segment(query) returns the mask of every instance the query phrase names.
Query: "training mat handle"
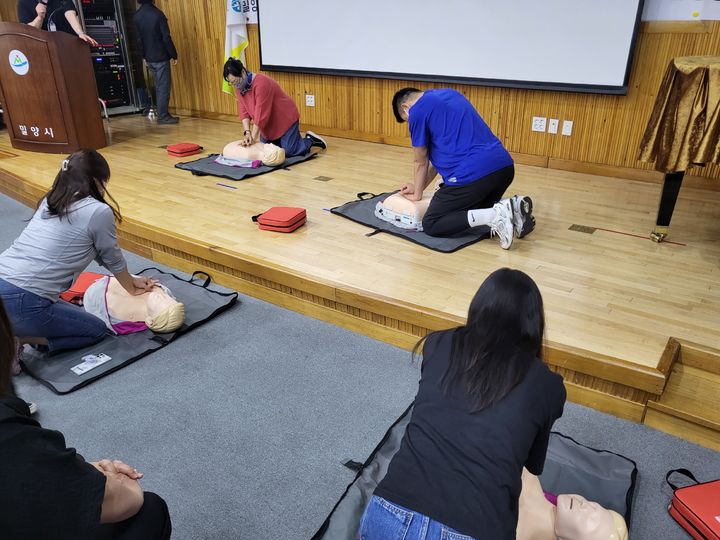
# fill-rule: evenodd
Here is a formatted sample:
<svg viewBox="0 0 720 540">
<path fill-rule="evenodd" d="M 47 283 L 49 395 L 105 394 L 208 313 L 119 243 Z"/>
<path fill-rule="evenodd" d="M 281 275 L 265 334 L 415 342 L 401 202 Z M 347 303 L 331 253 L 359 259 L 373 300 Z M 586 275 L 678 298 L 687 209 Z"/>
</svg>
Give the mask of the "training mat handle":
<svg viewBox="0 0 720 540">
<path fill-rule="evenodd" d="M 203 271 L 195 271 L 192 275 L 189 281 L 192 282 L 195 277 L 199 275 L 202 275 L 206 277 L 205 281 L 202 286 L 203 288 L 207 288 L 212 281 L 212 279 L 210 275 Z"/>
<path fill-rule="evenodd" d="M 376 195 L 372 193 L 368 192 L 362 192 L 357 194 L 357 198 L 360 200 L 366 200 L 365 196 L 368 199 L 375 197 L 376 197 Z"/>
<path fill-rule="evenodd" d="M 695 477 L 692 472 L 687 469 L 682 468 L 678 469 L 675 469 L 668 472 L 666 476 L 666 483 L 675 491 L 679 487 L 669 481 L 669 477 L 674 473 L 681 474 L 689 478 L 695 482 L 696 485 L 700 483 Z"/>
</svg>

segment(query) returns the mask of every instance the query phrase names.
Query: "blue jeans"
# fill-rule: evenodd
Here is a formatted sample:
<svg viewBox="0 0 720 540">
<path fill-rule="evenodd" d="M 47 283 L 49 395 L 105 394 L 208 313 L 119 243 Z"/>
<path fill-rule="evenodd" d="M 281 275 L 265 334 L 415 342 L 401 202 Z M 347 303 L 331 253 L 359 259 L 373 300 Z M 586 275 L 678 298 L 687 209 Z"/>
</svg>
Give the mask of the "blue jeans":
<svg viewBox="0 0 720 540">
<path fill-rule="evenodd" d="M 416 512 L 390 502 L 380 497 L 373 496 L 370 501 L 361 519 L 360 526 L 360 540 L 474 540 L 470 537 L 459 533 L 453 529 Z"/>
<path fill-rule="evenodd" d="M 82 348 L 102 341 L 107 333 L 105 323 L 97 317 L 88 313 L 84 309 L 63 300 L 51 301 L 0 279 L 0 296 L 10 319 L 15 335 L 19 337 L 43 337 L 47 339 L 50 356 L 66 349 Z"/>
<path fill-rule="evenodd" d="M 261 142 L 274 144 L 284 149 L 287 157 L 291 157 L 305 154 L 310 151 L 312 144 L 312 140 L 306 136 L 305 138 L 301 137 L 299 129 L 299 121 L 296 121 L 284 135 L 279 139 L 270 141 L 261 136 Z"/>
</svg>

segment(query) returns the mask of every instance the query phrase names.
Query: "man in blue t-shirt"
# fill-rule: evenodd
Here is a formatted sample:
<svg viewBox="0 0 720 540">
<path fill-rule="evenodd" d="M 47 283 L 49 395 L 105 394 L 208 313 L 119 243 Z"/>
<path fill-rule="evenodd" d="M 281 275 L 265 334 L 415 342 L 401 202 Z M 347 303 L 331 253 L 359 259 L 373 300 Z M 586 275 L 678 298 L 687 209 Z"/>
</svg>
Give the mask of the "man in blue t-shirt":
<svg viewBox="0 0 720 540">
<path fill-rule="evenodd" d="M 451 89 L 444 89 L 423 91 L 413 88 L 404 88 L 396 93 L 393 99 L 393 111 L 398 122 L 408 121 L 414 153 L 414 183 L 404 184 L 399 192 L 411 201 L 421 201 L 423 192 L 438 174 L 442 176 L 443 184 L 433 197 L 422 221 L 424 232 L 431 236 L 443 237 L 453 235 L 475 226 L 488 225 L 492 234 L 499 237 L 503 249 L 510 249 L 514 237 L 521 238 L 533 230 L 535 224 L 530 197 L 516 196 L 511 199 L 501 199 L 514 177 L 514 166 L 512 158 L 469 101 L 460 93 Z"/>
</svg>

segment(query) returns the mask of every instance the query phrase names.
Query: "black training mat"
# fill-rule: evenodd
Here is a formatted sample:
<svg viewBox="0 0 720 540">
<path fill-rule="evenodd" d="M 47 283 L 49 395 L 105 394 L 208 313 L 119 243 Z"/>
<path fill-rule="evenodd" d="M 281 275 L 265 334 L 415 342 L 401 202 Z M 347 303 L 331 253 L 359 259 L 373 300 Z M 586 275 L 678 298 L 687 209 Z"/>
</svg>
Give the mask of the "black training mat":
<svg viewBox="0 0 720 540">
<path fill-rule="evenodd" d="M 329 210 L 333 213 L 374 229 L 375 231 L 366 235 L 368 236 L 383 232 L 391 234 L 439 252 L 446 253 L 451 253 L 489 237 L 491 229 L 487 226 L 474 227 L 456 235 L 442 238 L 432 237 L 422 232 L 405 230 L 379 218 L 374 214 L 377 203 L 399 191 L 395 191 L 377 195 L 362 193 L 358 194 L 358 200 L 349 202 Z"/>
<path fill-rule="evenodd" d="M 185 170 L 191 171 L 193 175 L 200 176 L 215 176 L 224 178 L 235 181 L 239 181 L 251 176 L 255 176 L 281 169 L 289 170 L 288 167 L 315 157 L 317 153 L 309 152 L 303 155 L 286 158 L 282 166 L 276 167 L 271 167 L 263 165 L 257 168 L 253 168 L 235 167 L 213 163 L 219 154 L 211 154 L 206 157 L 194 161 L 176 164 L 175 167 Z"/>
<path fill-rule="evenodd" d="M 616 511 L 624 517 L 629 529 L 630 523 L 630 513 L 637 473 L 636 463 L 621 455 L 586 447 L 554 431 L 551 435 L 543 474 L 539 478 L 544 490 L 555 495 L 562 494 L 578 494 L 609 509 Z M 398 450 L 412 414 L 412 404 L 391 427 L 365 463 L 347 462 L 345 466 L 357 471 L 355 479 L 348 487 L 312 540 L 356 540 L 359 536 L 360 519 L 375 489 L 387 472 L 390 461 Z"/>
<path fill-rule="evenodd" d="M 59 395 L 70 393 L 159 349 L 229 308 L 237 301 L 238 293 L 221 293 L 207 288 L 211 281 L 210 277 L 203 272 L 195 272 L 189 281 L 154 268 L 148 268 L 138 274 L 151 276 L 170 289 L 177 300 L 185 305 L 185 321 L 179 330 L 171 333 L 156 333 L 149 329 L 139 332 L 123 335 L 108 334 L 104 340 L 87 348 L 67 351 L 52 357 L 35 349 L 25 348 L 23 370 Z M 101 354 L 109 356 L 110 360 L 79 376 L 70 369 L 83 362 L 83 357 Z M 194 279 L 200 273 L 207 278 L 203 281 Z"/>
</svg>

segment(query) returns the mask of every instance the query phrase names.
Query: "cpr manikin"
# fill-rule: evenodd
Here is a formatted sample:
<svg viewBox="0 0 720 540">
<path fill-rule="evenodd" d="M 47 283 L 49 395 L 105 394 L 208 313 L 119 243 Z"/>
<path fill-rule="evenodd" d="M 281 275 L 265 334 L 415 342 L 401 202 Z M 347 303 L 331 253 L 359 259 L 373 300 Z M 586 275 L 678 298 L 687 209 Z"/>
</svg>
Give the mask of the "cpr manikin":
<svg viewBox="0 0 720 540">
<path fill-rule="evenodd" d="M 83 304 L 86 311 L 102 319 L 113 333 L 124 334 L 141 331 L 147 328 L 159 333 L 172 332 L 180 328 L 185 319 L 185 310 L 184 305 L 176 300 L 167 288 L 159 284 L 154 287 L 152 291 L 135 296 L 129 294 L 113 276 L 105 276 L 91 285 L 86 291 Z"/>
<path fill-rule="evenodd" d="M 543 491 L 538 477 L 523 468 L 522 489 L 519 501 L 519 516 L 517 528 L 517 540 L 628 540 L 628 532 L 624 519 L 614 511 L 608 510 L 596 503 L 588 501 L 580 495 L 558 495 L 556 506 L 547 499 Z"/>
<path fill-rule="evenodd" d="M 427 210 L 433 196 L 442 183 L 442 180 L 438 180 L 433 190 L 425 189 L 421 201 L 412 201 L 402 195 L 398 192 L 377 203 L 375 211 L 376 217 L 389 222 L 400 228 L 422 231 L 422 220 Z"/>
<path fill-rule="evenodd" d="M 238 140 L 228 144 L 223 148 L 222 156 L 226 158 L 241 160 L 260 161 L 266 166 L 275 167 L 280 166 L 285 160 L 286 155 L 284 149 L 270 143 L 254 142 L 256 143 L 247 146 L 243 146 L 244 140 Z"/>
</svg>

